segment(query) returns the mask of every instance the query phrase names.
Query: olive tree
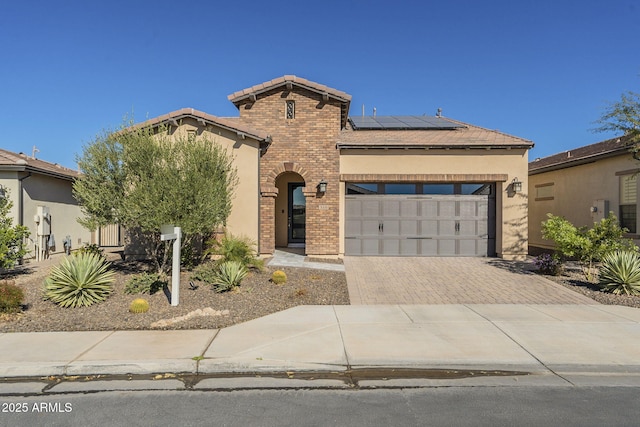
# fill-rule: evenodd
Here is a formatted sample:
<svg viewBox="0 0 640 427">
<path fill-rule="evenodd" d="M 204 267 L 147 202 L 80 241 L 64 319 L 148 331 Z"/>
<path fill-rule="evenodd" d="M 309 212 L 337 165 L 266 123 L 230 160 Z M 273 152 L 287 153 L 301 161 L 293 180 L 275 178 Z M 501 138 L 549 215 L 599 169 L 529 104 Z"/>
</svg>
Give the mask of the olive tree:
<svg viewBox="0 0 640 427">
<path fill-rule="evenodd" d="M 184 135 L 169 135 L 165 128 L 151 128 L 127 125 L 116 131 L 103 133 L 86 145 L 77 160 L 82 176 L 75 182 L 73 190 L 85 216 L 79 221 L 91 229 L 111 223 L 119 223 L 132 232 L 139 231 L 148 237 L 150 243 L 145 248 L 159 271 L 165 271 L 168 266 L 168 242 L 161 242 L 159 236 L 160 225 L 173 224 L 181 227 L 185 235 L 184 242 L 189 245 L 190 237 L 209 235 L 220 226 L 225 224 L 231 210 L 231 200 L 238 180 L 231 156 L 213 140 L 204 136 Z"/>
<path fill-rule="evenodd" d="M 622 94 L 620 100 L 610 104 L 602 115 L 596 122 L 599 126 L 592 130 L 596 132 L 607 132 L 612 131 L 622 135 L 625 139 L 625 143 L 629 146 L 634 158 L 640 161 L 640 94 L 630 91 Z"/>
</svg>

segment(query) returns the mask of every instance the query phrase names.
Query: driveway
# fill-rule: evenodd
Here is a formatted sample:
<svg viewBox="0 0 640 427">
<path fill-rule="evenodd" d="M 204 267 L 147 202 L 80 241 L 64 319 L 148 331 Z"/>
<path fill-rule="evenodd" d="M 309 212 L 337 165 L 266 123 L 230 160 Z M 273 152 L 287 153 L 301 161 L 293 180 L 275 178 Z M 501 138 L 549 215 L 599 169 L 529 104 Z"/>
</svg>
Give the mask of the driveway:
<svg viewBox="0 0 640 427">
<path fill-rule="evenodd" d="M 524 272 L 517 268 L 515 263 L 496 258 L 450 257 L 363 257 L 345 256 L 344 262 L 351 304 L 355 305 L 392 304 L 599 304 L 593 300 L 568 289 L 531 272 Z"/>
</svg>

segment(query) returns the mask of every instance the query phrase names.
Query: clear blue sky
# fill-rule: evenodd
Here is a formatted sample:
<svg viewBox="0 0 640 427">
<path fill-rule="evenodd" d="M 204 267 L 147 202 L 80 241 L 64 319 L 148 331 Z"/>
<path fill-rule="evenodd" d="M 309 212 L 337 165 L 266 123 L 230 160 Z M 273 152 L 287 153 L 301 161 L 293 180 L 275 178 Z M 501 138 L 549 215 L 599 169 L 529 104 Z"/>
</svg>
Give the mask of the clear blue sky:
<svg viewBox="0 0 640 427">
<path fill-rule="evenodd" d="M 226 95 L 285 74 L 294 74 L 352 94 L 351 115 L 360 115 L 363 103 L 369 116 L 375 105 L 378 115 L 433 115 L 440 106 L 445 116 L 533 140 L 536 146 L 530 154 L 530 160 L 613 137 L 589 132 L 606 106 L 627 90 L 640 91 L 640 5 L 637 0 L 437 1 L 353 1 L 347 0 L 297 1 L 135 1 L 4 1 L 0 14 L 0 121 L 2 132 L 0 147 L 30 154 L 33 144 L 39 148 L 38 158 L 75 168 L 75 155 L 102 130 L 117 127 L 127 113 L 133 112 L 137 122 L 188 106 L 219 116 L 238 116 L 235 108 Z"/>
</svg>

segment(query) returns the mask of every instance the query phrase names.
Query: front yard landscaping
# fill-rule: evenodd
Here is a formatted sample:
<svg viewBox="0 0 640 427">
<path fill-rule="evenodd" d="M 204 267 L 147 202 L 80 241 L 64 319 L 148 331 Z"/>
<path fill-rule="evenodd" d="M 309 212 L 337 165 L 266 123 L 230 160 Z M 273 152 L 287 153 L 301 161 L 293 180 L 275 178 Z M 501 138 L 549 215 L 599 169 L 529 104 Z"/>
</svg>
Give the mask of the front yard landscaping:
<svg viewBox="0 0 640 427">
<path fill-rule="evenodd" d="M 166 294 L 161 290 L 152 295 L 140 294 L 128 294 L 124 292 L 126 282 L 132 277 L 144 270 L 145 264 L 116 260 L 111 256 L 115 278 L 111 295 L 104 301 L 87 307 L 63 308 L 43 298 L 44 279 L 51 268 L 40 269 L 16 275 L 13 279 L 25 292 L 23 311 L 15 314 L 0 314 L 0 332 L 86 331 L 101 330 L 182 329 L 197 329 L 220 328 L 243 322 L 299 305 L 341 305 L 349 303 L 345 273 L 301 268 L 266 267 L 262 273 L 252 269 L 239 286 L 233 291 L 216 293 L 211 286 L 194 280 L 195 289 L 190 289 L 191 272 L 181 272 L 180 301 L 178 307 L 172 307 Z M 143 298 L 149 302 L 149 310 L 144 313 L 131 313 L 129 309 L 131 302 L 138 298 Z M 273 272 L 279 269 L 284 270 L 288 280 L 282 284 L 275 284 L 270 280 Z"/>
</svg>

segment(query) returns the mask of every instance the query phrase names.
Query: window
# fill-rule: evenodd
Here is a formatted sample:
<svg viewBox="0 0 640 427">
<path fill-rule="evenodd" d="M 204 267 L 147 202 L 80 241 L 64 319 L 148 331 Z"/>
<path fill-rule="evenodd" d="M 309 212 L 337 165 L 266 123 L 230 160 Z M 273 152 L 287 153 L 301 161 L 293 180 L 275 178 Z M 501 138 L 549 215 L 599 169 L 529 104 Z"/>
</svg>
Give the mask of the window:
<svg viewBox="0 0 640 427">
<path fill-rule="evenodd" d="M 289 119 L 294 119 L 295 117 L 295 101 L 291 100 L 287 100 L 286 103 L 286 118 Z"/>
<path fill-rule="evenodd" d="M 636 233 L 637 207 L 637 178 L 636 174 L 620 175 L 620 207 L 619 218 L 620 226 L 628 229 L 630 233 Z"/>
</svg>

